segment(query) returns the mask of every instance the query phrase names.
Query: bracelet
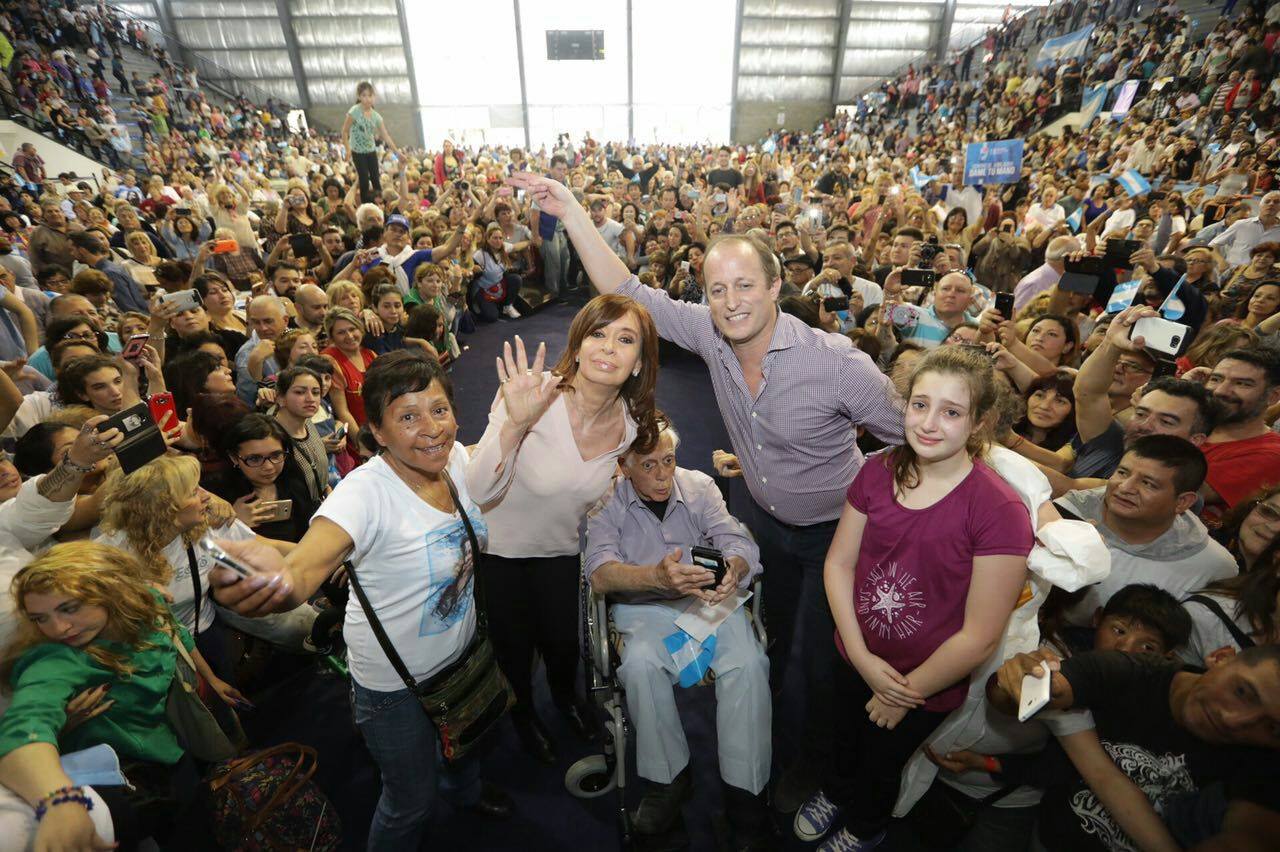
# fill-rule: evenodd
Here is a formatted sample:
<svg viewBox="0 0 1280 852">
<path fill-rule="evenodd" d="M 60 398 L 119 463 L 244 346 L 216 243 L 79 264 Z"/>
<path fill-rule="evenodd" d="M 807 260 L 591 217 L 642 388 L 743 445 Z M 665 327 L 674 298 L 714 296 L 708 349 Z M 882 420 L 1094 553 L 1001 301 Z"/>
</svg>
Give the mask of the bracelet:
<svg viewBox="0 0 1280 852">
<path fill-rule="evenodd" d="M 64 452 L 61 463 L 82 474 L 87 474 L 95 470 L 95 465 L 91 464 L 88 466 L 82 466 L 73 461 L 70 456 L 70 447 Z"/>
<path fill-rule="evenodd" d="M 985 755 L 983 758 L 983 765 L 985 770 L 990 774 L 999 774 L 1001 769 L 998 759 L 992 755 Z"/>
<path fill-rule="evenodd" d="M 64 803 L 77 803 L 82 805 L 86 811 L 92 811 L 94 804 L 92 800 L 85 792 L 83 787 L 77 786 L 66 786 L 53 791 L 44 797 L 37 805 L 35 811 L 35 818 L 37 822 L 41 820 L 51 808 Z"/>
</svg>

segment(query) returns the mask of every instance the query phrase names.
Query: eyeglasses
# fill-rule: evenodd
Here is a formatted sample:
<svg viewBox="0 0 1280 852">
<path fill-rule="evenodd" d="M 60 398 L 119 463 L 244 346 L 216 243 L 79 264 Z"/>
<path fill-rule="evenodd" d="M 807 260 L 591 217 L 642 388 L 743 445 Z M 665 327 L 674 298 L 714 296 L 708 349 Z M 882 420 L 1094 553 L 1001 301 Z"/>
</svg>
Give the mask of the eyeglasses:
<svg viewBox="0 0 1280 852">
<path fill-rule="evenodd" d="M 1131 373 L 1152 373 L 1153 369 L 1136 361 L 1120 360 L 1117 364 L 1123 371 Z"/>
<path fill-rule="evenodd" d="M 91 332 L 82 332 L 78 333 L 72 333 L 68 334 L 63 337 L 64 340 L 72 340 L 97 342 L 97 337 L 95 333 Z"/>
<path fill-rule="evenodd" d="M 277 450 L 265 455 L 256 454 L 248 456 L 237 456 L 238 460 L 247 467 L 254 468 L 260 467 L 265 463 L 269 463 L 273 465 L 281 464 L 285 458 L 285 452 L 282 450 Z"/>
<path fill-rule="evenodd" d="M 1280 509 L 1266 502 L 1260 501 L 1254 504 L 1256 511 L 1261 520 L 1269 524 L 1273 524 L 1280 521 Z"/>
</svg>

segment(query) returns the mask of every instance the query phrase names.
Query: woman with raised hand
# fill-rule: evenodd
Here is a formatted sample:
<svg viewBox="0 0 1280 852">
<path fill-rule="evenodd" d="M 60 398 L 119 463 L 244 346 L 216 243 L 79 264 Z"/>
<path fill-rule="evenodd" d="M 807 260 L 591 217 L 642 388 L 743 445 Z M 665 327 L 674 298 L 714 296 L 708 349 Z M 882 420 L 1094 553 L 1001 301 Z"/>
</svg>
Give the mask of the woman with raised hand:
<svg viewBox="0 0 1280 852">
<path fill-rule="evenodd" d="M 658 337 L 648 310 L 630 298 L 601 294 L 581 309 L 571 325 L 567 349 L 552 372 L 544 372 L 545 344 L 540 344 L 531 364 L 520 336 L 496 359 L 500 389 L 490 413 L 489 424 L 466 471 L 469 490 L 482 506 L 491 537 L 482 569 L 495 651 L 517 697 L 513 718 L 524 747 L 535 757 L 548 765 L 555 760 L 553 743 L 534 712 L 532 693 L 533 651 L 540 650 L 552 697 L 578 737 L 592 738 L 591 712 L 575 695 L 578 649 L 579 524 L 608 487 L 620 456 L 641 436 L 648 442 L 656 432 L 654 392 L 658 368 Z"/>
<path fill-rule="evenodd" d="M 225 568 L 210 573 L 217 601 L 243 615 L 258 617 L 302 605 L 347 560 L 390 642 L 417 684 L 428 680 L 470 653 L 477 624 L 473 578 L 476 553 L 488 538 L 486 523 L 466 484 L 467 450 L 457 441 L 452 384 L 438 363 L 410 349 L 381 356 L 366 374 L 363 391 L 369 427 L 361 437 L 378 455 L 345 477 L 316 512 L 308 532 L 287 556 L 256 542 L 219 542 L 232 556 L 253 570 L 247 579 Z M 381 772 L 382 790 L 367 842 L 370 850 L 419 849 L 437 798 L 441 772 L 448 774 L 453 801 L 486 816 L 505 817 L 512 807 L 503 793 L 480 782 L 478 760 L 470 754 L 441 766 L 439 730 L 388 660 L 356 595 L 347 604 L 344 636 L 348 645 L 355 720 Z M 472 545 L 467 526 L 472 526 L 478 547 Z"/>
</svg>

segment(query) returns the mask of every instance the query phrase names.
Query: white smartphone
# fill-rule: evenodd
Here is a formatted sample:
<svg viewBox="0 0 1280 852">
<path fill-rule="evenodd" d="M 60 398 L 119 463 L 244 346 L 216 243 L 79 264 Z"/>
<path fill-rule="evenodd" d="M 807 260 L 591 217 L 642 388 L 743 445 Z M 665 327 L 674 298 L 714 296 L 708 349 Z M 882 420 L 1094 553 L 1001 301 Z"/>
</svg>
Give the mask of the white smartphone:
<svg viewBox="0 0 1280 852">
<path fill-rule="evenodd" d="M 1158 317 L 1145 317 L 1136 321 L 1130 332 L 1130 338 L 1143 338 L 1144 348 L 1172 356 L 1177 355 L 1190 330 L 1188 326 Z"/>
<path fill-rule="evenodd" d="M 1039 677 L 1029 674 L 1024 676 L 1022 683 L 1020 701 L 1018 711 L 1018 720 L 1022 722 L 1026 721 L 1046 706 L 1050 700 L 1051 673 L 1046 662 L 1041 664 L 1046 673 Z"/>
<path fill-rule="evenodd" d="M 163 303 L 176 305 L 179 312 L 196 308 L 202 304 L 198 291 L 194 289 L 190 289 L 174 292 L 161 294 L 160 298 Z"/>
</svg>

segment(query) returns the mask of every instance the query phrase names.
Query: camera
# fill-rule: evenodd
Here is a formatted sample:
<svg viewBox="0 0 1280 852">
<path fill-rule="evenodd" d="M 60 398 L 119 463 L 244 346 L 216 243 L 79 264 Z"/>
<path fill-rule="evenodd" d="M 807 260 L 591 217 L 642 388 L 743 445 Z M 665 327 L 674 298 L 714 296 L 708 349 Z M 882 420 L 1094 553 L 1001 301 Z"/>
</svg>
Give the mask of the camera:
<svg viewBox="0 0 1280 852">
<path fill-rule="evenodd" d="M 936 273 L 931 269 L 925 269 L 907 268 L 902 270 L 901 277 L 901 283 L 903 287 L 910 287 L 915 286 L 926 287 L 932 287 L 936 282 Z"/>
<path fill-rule="evenodd" d="M 941 248 L 935 235 L 930 235 L 927 241 L 920 246 L 920 261 L 923 266 L 928 266 L 932 264 L 936 256 L 941 252 Z"/>
<path fill-rule="evenodd" d="M 464 192 L 469 190 L 469 183 L 464 180 L 460 180 L 455 182 L 456 188 Z"/>
</svg>

